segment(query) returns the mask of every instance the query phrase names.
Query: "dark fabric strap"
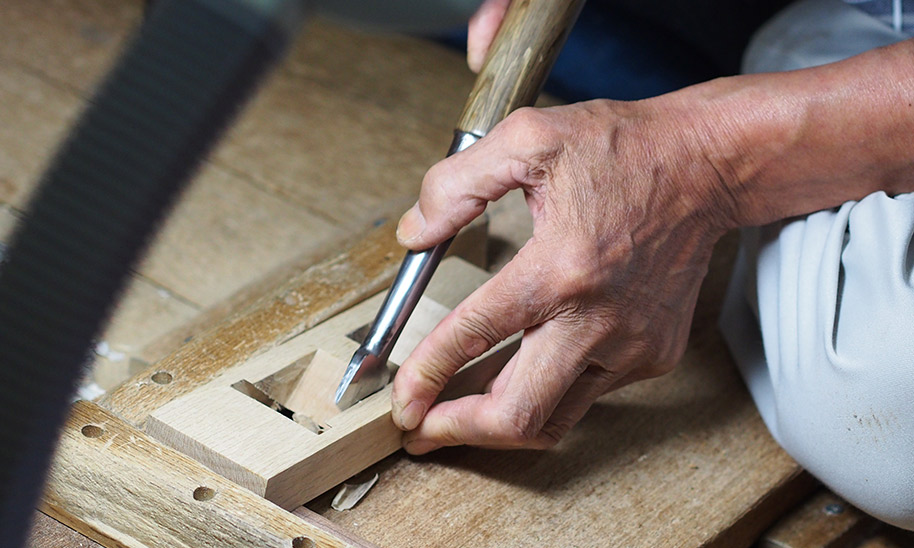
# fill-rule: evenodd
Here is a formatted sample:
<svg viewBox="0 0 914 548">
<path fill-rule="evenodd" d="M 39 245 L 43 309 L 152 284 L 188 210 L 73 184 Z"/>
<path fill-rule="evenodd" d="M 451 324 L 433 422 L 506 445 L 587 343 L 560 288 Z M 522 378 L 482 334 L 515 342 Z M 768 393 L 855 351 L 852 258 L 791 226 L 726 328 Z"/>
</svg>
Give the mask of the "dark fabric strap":
<svg viewBox="0 0 914 548">
<path fill-rule="evenodd" d="M 177 0 L 159 2 L 91 101 L 44 174 L 25 218 L 0 266 L 0 546 L 20 546 L 35 505 L 58 430 L 97 333 L 106 320 L 131 268 L 155 227 L 203 157 L 272 61 L 280 55 L 295 27 L 287 19 L 290 0 Z"/>
</svg>

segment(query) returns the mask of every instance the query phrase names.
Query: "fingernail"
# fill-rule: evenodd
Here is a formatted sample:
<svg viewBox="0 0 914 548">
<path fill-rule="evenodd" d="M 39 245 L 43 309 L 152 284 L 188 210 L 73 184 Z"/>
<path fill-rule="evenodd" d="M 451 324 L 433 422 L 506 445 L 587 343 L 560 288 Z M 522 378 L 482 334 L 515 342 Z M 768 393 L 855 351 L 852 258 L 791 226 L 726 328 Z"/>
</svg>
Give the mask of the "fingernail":
<svg viewBox="0 0 914 548">
<path fill-rule="evenodd" d="M 400 242 L 407 243 L 416 239 L 423 233 L 426 227 L 426 221 L 417 204 L 415 205 L 402 216 L 399 222 L 397 230 L 397 237 Z"/>
<path fill-rule="evenodd" d="M 439 448 L 439 445 L 429 440 L 416 440 L 408 442 L 404 447 L 407 452 L 414 455 L 419 455 L 424 454 Z"/>
<path fill-rule="evenodd" d="M 467 51 L 467 64 L 469 69 L 474 73 L 478 73 L 480 69 L 481 61 L 478 60 L 479 54 L 475 51 Z"/>
<path fill-rule="evenodd" d="M 414 400 L 413 400 L 404 408 L 400 414 L 400 425 L 405 430 L 413 430 L 419 425 L 426 412 L 426 407 L 424 403 Z"/>
</svg>

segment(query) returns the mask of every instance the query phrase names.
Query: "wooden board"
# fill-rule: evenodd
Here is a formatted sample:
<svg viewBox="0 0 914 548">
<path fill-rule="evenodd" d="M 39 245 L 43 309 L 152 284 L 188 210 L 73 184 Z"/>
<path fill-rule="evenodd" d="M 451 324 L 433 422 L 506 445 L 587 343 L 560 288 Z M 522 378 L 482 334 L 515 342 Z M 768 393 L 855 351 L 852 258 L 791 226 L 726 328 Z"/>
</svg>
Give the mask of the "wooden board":
<svg viewBox="0 0 914 548">
<path fill-rule="evenodd" d="M 214 162 L 228 164 L 249 179 L 324 217 L 362 230 L 383 220 L 392 221 L 415 201 L 426 169 L 445 156 L 457 118 L 473 79 L 460 56 L 432 44 L 417 48 L 415 39 L 393 36 L 377 36 L 320 24 L 309 25 L 280 70 L 260 92 L 214 155 Z M 277 149 L 285 153 L 274 161 L 265 160 L 277 156 Z"/>
<path fill-rule="evenodd" d="M 20 210 L 25 206 L 41 169 L 54 152 L 56 145 L 65 134 L 67 127 L 75 118 L 84 101 L 72 91 L 50 82 L 39 75 L 4 58 L 0 47 L 0 100 L 3 106 L 0 122 L 0 203 L 8 204 Z"/>
<path fill-rule="evenodd" d="M 690 348 L 679 370 L 669 377 L 638 385 L 603 399 L 563 444 L 549 452 L 491 452 L 465 448 L 444 450 L 423 458 L 410 458 L 399 451 L 368 470 L 380 473 L 381 479 L 365 500 L 348 513 L 330 510 L 328 496 L 319 497 L 308 506 L 380 546 L 449 545 L 510 546 L 537 543 L 590 546 L 594 545 L 645 546 L 749 546 L 774 519 L 806 494 L 811 483 L 769 437 L 731 365 L 713 323 L 735 242 L 730 238 L 720 245 L 699 302 Z M 187 356 L 180 352 L 174 362 L 176 394 L 185 394 L 218 376 L 221 368 L 248 361 L 258 347 L 317 319 L 330 316 L 337 306 L 359 298 L 357 288 L 389 278 L 396 265 L 385 264 L 382 244 L 391 245 L 388 227 L 354 249 L 291 280 L 295 290 L 287 294 L 281 287 L 227 324 L 190 342 Z M 148 379 L 144 385 L 128 384 L 107 403 L 137 418 L 175 398 L 168 385 L 158 385 Z M 308 305 L 290 312 L 284 295 L 314 295 Z M 201 371 L 195 371 L 193 358 L 197 358 Z M 233 362 L 234 355 L 248 356 Z"/>
<path fill-rule="evenodd" d="M 342 239 L 343 226 L 325 221 L 319 215 L 293 204 L 255 185 L 229 170 L 207 163 L 182 198 L 156 238 L 156 244 L 138 267 L 144 276 L 167 288 L 182 299 L 203 309 L 216 305 L 258 277 L 303 254 L 310 254 Z M 206 232 L 199 233 L 200 227 L 206 227 Z"/>
<path fill-rule="evenodd" d="M 288 510 L 304 503 L 401 448 L 401 434 L 390 418 L 390 385 L 341 413 L 332 403 L 333 394 L 349 360 L 359 343 L 356 335 L 372 321 L 385 296 L 383 292 L 232 369 L 205 386 L 153 412 L 145 424 L 148 433 L 169 446 L 181 451 L 217 472 Z M 417 344 L 459 302 L 489 277 L 485 272 L 455 257 L 444 260 L 407 324 L 391 356 L 390 364 L 394 370 Z M 467 365 L 457 376 L 451 386 L 460 386 L 462 391 L 480 391 L 513 353 L 512 340 Z M 308 422 L 322 427 L 317 433 L 268 406 L 274 402 L 282 405 L 279 409 L 310 415 Z M 318 385 L 305 385 L 301 393 L 294 395 L 288 392 L 309 379 L 320 381 Z M 301 396 L 314 402 L 304 406 L 295 400 Z M 260 391 L 252 397 L 251 385 Z"/>
<path fill-rule="evenodd" d="M 46 81 L 84 97 L 88 95 L 116 57 L 117 52 L 132 30 L 141 21 L 144 1 L 140 0 L 47 0 L 39 3 L 22 0 L 8 0 L 0 4 L 0 18 L 4 39 L 0 48 L 0 55 L 4 62 L 10 62 L 26 68 Z"/>
<path fill-rule="evenodd" d="M 865 514 L 829 491 L 822 489 L 796 509 L 782 519 L 773 527 L 763 535 L 759 542 L 759 548 L 835 548 L 857 546 L 863 538 L 874 529 L 875 521 Z"/>
</svg>

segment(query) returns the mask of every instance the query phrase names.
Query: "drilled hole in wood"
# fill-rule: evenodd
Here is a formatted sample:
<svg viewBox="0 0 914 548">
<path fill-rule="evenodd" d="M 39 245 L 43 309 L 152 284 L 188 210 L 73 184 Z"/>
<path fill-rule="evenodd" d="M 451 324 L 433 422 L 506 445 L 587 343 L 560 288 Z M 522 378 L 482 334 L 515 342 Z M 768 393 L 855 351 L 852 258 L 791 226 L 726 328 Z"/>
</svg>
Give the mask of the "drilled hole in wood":
<svg viewBox="0 0 914 548">
<path fill-rule="evenodd" d="M 166 371 L 158 371 L 151 376 L 151 380 L 157 384 L 163 385 L 167 385 L 173 381 L 173 376 Z"/>
<path fill-rule="evenodd" d="M 203 486 L 202 486 L 195 489 L 193 493 L 193 498 L 198 501 L 207 501 L 213 499 L 216 493 L 213 489 Z"/>
<path fill-rule="evenodd" d="M 104 429 L 97 425 L 89 424 L 82 427 L 81 432 L 85 437 L 92 438 L 98 438 L 104 434 Z"/>
<path fill-rule="evenodd" d="M 315 548 L 316 544 L 313 540 L 304 536 L 300 536 L 292 539 L 292 548 Z"/>
</svg>

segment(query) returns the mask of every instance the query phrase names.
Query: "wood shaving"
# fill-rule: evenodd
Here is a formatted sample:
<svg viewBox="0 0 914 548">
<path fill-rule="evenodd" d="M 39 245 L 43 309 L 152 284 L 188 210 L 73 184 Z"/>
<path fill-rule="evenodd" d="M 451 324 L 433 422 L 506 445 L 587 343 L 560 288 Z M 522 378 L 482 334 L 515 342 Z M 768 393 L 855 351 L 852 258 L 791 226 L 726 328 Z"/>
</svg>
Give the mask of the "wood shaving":
<svg viewBox="0 0 914 548">
<path fill-rule="evenodd" d="M 340 511 L 348 510 L 354 507 L 368 492 L 375 484 L 379 478 L 379 474 L 375 474 L 372 478 L 363 483 L 354 484 L 344 483 L 340 490 L 336 495 L 331 503 L 331 507 L 335 510 Z"/>
</svg>

